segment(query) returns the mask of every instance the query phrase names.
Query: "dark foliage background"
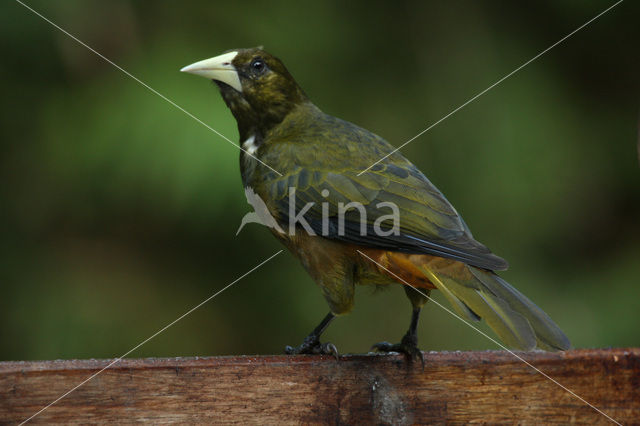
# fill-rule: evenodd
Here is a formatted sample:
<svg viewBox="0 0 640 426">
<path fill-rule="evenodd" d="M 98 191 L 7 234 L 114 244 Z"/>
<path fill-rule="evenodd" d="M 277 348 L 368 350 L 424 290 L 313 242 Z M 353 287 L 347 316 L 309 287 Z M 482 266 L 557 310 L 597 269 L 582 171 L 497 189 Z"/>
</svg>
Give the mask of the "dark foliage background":
<svg viewBox="0 0 640 426">
<path fill-rule="evenodd" d="M 238 150 L 18 4 L 7 0 L 0 7 L 1 66 L 0 225 L 0 359 L 112 357 L 121 354 L 281 248 L 264 227 L 250 225 L 235 237 L 242 215 L 249 211 L 239 179 Z M 403 149 L 460 210 L 476 237 L 512 263 L 504 276 L 556 319 L 578 348 L 639 345 L 640 208 L 637 153 L 640 25 L 638 4 L 628 0 Z M 609 1 L 476 2 L 235 2 L 97 1 L 28 1 L 31 6 L 234 141 L 238 139 L 234 121 L 214 87 L 202 79 L 177 72 L 182 66 L 236 47 L 262 45 L 282 59 L 315 103 L 328 112 L 368 128 L 398 146 L 613 3 Z M 318 290 L 289 253 L 281 255 L 132 354 L 136 356 L 174 356 L 279 353 L 285 344 L 297 344 L 328 310 Z M 410 307 L 399 287 L 380 294 L 360 288 L 355 312 L 333 324 L 326 336 L 344 352 L 365 352 L 374 341 L 399 339 L 408 324 Z M 491 342 L 430 303 L 422 319 L 420 338 L 423 349 L 443 350 L 496 348 Z"/>
</svg>

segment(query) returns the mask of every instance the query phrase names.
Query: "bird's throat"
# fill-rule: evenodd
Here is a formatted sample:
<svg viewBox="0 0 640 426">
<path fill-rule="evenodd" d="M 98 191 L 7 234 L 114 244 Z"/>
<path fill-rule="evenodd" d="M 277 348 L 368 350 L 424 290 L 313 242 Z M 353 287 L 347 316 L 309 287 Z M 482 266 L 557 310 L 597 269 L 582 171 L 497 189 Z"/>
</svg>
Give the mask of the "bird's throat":
<svg viewBox="0 0 640 426">
<path fill-rule="evenodd" d="M 239 92 L 226 84 L 216 81 L 222 96 L 226 104 L 231 111 L 237 123 L 240 137 L 240 140 L 244 141 L 255 135 L 261 139 L 267 136 L 273 128 L 277 126 L 281 123 L 293 112 L 303 106 L 312 105 L 301 92 L 294 99 L 280 102 L 260 102 L 255 99 L 247 100 L 247 94 Z"/>
</svg>

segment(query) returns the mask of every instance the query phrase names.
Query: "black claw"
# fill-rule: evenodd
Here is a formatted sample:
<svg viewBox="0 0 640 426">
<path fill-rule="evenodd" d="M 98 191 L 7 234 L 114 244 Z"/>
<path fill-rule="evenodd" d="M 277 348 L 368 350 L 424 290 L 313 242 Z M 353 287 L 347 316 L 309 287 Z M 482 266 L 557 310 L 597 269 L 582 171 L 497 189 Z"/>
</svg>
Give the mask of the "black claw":
<svg viewBox="0 0 640 426">
<path fill-rule="evenodd" d="M 335 345 L 331 343 L 321 343 L 317 340 L 313 341 L 304 341 L 301 345 L 296 347 L 288 346 L 285 347 L 285 353 L 290 355 L 301 354 L 309 354 L 328 355 L 332 355 L 339 359 L 339 354 L 337 349 Z"/>
<path fill-rule="evenodd" d="M 301 345 L 296 347 L 288 346 L 285 347 L 285 353 L 290 355 L 299 354 L 313 354 L 334 355 L 338 360 L 339 358 L 337 348 L 331 343 L 320 343 L 319 338 L 331 321 L 336 317 L 331 311 L 322 321 L 304 340 Z"/>
<path fill-rule="evenodd" d="M 333 343 L 325 343 L 321 345 L 322 347 L 322 352 L 323 354 L 332 355 L 338 360 L 339 359 L 339 355 L 338 351 L 336 347 Z"/>
<path fill-rule="evenodd" d="M 421 307 L 414 307 L 412 314 L 411 324 L 409 329 L 402 339 L 400 344 L 392 344 L 386 341 L 377 343 L 372 346 L 372 350 L 379 352 L 385 352 L 383 353 L 394 352 L 403 353 L 409 357 L 410 361 L 416 361 L 420 359 L 423 371 L 425 364 L 422 351 L 417 346 L 418 339 L 417 338 L 417 327 Z"/>
<path fill-rule="evenodd" d="M 381 342 L 377 343 L 372 346 L 372 350 L 385 353 L 392 352 L 402 353 L 408 356 L 411 361 L 420 361 L 424 370 L 424 360 L 422 351 L 414 344 L 404 341 L 406 339 L 403 339 L 403 342 L 398 344 L 392 344 L 388 342 Z"/>
</svg>

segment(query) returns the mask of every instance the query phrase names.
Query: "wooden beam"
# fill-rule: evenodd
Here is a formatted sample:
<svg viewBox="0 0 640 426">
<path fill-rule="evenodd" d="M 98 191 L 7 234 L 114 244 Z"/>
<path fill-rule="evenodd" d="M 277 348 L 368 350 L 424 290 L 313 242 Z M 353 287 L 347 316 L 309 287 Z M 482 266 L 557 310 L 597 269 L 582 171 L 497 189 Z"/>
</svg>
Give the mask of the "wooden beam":
<svg viewBox="0 0 640 426">
<path fill-rule="evenodd" d="M 409 363 L 401 355 L 349 355 L 337 359 L 326 356 L 250 356 L 121 360 L 31 420 L 47 423 L 164 422 L 267 424 L 311 423 L 384 424 L 449 423 L 526 423 L 531 424 L 610 423 L 608 418 L 507 352 L 425 352 L 425 366 Z M 640 422 L 640 348 L 598 350 L 577 350 L 560 353 L 531 352 L 518 355 L 617 421 L 625 424 Z M 0 362 L 0 422 L 21 422 L 108 364 L 113 360 L 71 360 L 67 361 Z"/>
</svg>

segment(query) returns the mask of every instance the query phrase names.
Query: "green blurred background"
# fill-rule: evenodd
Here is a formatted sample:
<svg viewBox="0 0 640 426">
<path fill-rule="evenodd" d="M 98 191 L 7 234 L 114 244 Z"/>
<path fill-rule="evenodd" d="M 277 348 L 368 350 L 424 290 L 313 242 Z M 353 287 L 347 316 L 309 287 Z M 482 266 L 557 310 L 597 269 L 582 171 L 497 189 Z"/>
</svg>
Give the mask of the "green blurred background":
<svg viewBox="0 0 640 426">
<path fill-rule="evenodd" d="M 239 178 L 238 150 L 17 3 L 5 0 L 0 7 L 1 64 L 0 275 L 0 360 L 117 357 L 281 248 L 265 227 L 253 224 L 234 235 L 248 207 Z M 567 333 L 576 347 L 637 346 L 640 342 L 640 206 L 637 153 L 640 25 L 638 4 L 627 1 L 404 148 L 402 152 L 423 170 L 465 217 L 475 236 L 512 264 L 503 276 L 541 306 Z M 28 1 L 29 5 L 231 139 L 237 140 L 235 122 L 212 83 L 178 72 L 180 67 L 235 47 L 262 46 L 282 59 L 318 107 L 379 134 L 398 146 L 613 3 L 605 1 L 540 1 L 521 6 L 514 2 L 478 1 L 394 3 L 344 2 L 163 2 L 121 1 Z M 280 353 L 285 344 L 298 344 L 328 311 L 320 292 L 293 257 L 285 252 L 130 355 L 134 357 Z M 410 307 L 400 286 L 381 293 L 359 288 L 354 313 L 335 322 L 325 336 L 343 352 L 365 352 L 376 340 L 398 341 L 409 323 Z M 421 319 L 420 342 L 424 350 L 491 349 L 497 346 L 431 303 Z"/>
</svg>

